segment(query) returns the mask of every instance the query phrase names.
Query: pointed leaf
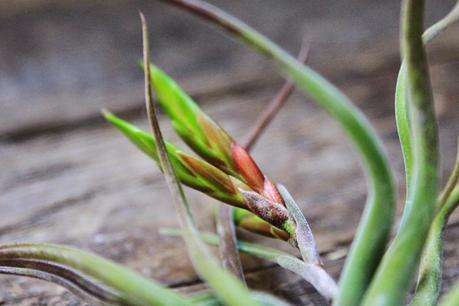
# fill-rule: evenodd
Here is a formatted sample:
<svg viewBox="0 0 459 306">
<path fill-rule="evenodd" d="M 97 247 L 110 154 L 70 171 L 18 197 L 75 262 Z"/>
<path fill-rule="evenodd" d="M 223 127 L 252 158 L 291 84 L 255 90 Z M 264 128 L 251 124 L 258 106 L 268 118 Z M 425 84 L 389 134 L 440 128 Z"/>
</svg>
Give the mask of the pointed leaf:
<svg viewBox="0 0 459 306">
<path fill-rule="evenodd" d="M 330 275 L 319 265 L 304 262 L 297 258 L 287 253 L 274 249 L 253 243 L 242 241 L 238 241 L 237 245 L 239 250 L 244 253 L 276 263 L 282 267 L 300 276 L 315 287 L 320 294 L 330 301 L 335 295 L 337 291 L 337 287 L 336 283 Z M 219 242 L 218 236 L 213 234 L 200 232 L 200 237 L 207 243 L 218 246 Z M 177 236 L 182 234 L 181 230 L 169 229 L 162 229 L 161 233 L 165 235 Z"/>
<path fill-rule="evenodd" d="M 58 264 L 74 269 L 91 277 L 108 287 L 116 290 L 120 295 L 120 301 L 126 305 L 130 305 L 134 306 L 141 305 L 170 305 L 171 303 L 175 305 L 189 305 L 186 299 L 171 290 L 165 288 L 152 280 L 147 279 L 129 269 L 123 267 L 111 261 L 87 252 L 73 248 L 49 244 L 14 244 L 0 246 L 0 259 L 12 259 L 41 260 Z"/>
<path fill-rule="evenodd" d="M 155 106 L 153 102 L 150 70 L 148 65 L 149 61 L 149 54 L 148 31 L 144 15 L 140 14 L 142 23 L 143 43 L 143 56 L 145 68 L 145 99 L 148 117 L 157 145 L 159 161 L 163 169 L 166 182 L 174 202 L 177 213 L 184 233 L 185 243 L 187 247 L 188 253 L 197 272 L 209 285 L 221 301 L 229 306 L 260 305 L 251 296 L 246 287 L 233 275 L 222 269 L 208 250 L 199 236 L 187 201 L 169 156 L 162 134 L 157 117 Z"/>
<path fill-rule="evenodd" d="M 209 162 L 217 166 L 224 171 L 237 177 L 230 155 L 231 149 L 232 139 L 224 130 L 202 111 L 199 107 L 179 86 L 176 82 L 155 65 L 151 65 L 151 78 L 159 101 L 161 105 L 173 122 L 173 126 L 181 138 L 199 155 Z"/>
<path fill-rule="evenodd" d="M 320 265 L 321 263 L 320 257 L 317 248 L 315 240 L 311 229 L 306 219 L 298 206 L 288 191 L 284 186 L 279 184 L 278 188 L 287 206 L 289 213 L 294 221 L 296 225 L 296 239 L 299 249 L 304 261 L 310 263 Z"/>
<path fill-rule="evenodd" d="M 170 143 L 165 143 L 173 165 L 181 182 L 190 187 L 205 193 L 219 200 L 232 205 L 240 207 L 245 207 L 244 200 L 241 194 L 237 191 L 236 187 L 230 187 L 235 184 L 227 175 L 220 170 L 205 162 L 192 157 L 181 151 Z M 114 115 L 104 110 L 104 115 L 107 120 L 116 127 L 134 144 L 143 152 L 158 163 L 158 156 L 156 150 L 156 142 L 152 136 L 142 130 Z M 195 162 L 192 163 L 185 163 L 186 160 Z"/>
<path fill-rule="evenodd" d="M 416 0 L 404 0 L 402 14 L 402 53 L 406 63 L 406 83 L 408 92 L 413 140 L 413 183 L 410 189 L 402 217 L 401 224 L 395 237 L 387 251 L 364 298 L 362 305 L 399 305 L 403 304 L 409 291 L 420 261 L 421 256 L 435 213 L 435 203 L 438 195 L 439 171 L 438 133 L 427 60 L 422 38 L 424 10 L 424 2 Z"/>
</svg>

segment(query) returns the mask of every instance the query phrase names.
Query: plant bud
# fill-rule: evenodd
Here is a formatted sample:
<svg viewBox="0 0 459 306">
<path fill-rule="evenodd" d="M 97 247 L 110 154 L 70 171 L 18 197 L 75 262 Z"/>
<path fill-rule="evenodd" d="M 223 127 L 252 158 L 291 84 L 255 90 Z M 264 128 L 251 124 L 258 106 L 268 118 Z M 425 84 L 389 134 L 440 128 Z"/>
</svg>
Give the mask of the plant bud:
<svg viewBox="0 0 459 306">
<path fill-rule="evenodd" d="M 234 221 L 236 225 L 249 231 L 255 233 L 266 236 L 267 237 L 280 239 L 285 241 L 289 241 L 289 234 L 283 230 L 276 227 L 265 221 L 259 217 L 248 211 L 244 209 L 240 209 L 236 208 L 234 212 Z"/>
</svg>

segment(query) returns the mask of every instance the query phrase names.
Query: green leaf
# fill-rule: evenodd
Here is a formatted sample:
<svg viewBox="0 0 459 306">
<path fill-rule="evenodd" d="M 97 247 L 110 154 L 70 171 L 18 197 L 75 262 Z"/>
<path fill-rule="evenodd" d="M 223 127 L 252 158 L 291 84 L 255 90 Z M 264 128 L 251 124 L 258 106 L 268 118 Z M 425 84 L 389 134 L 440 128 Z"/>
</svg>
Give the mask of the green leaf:
<svg viewBox="0 0 459 306">
<path fill-rule="evenodd" d="M 406 179 L 406 193 L 409 194 L 412 187 L 413 165 L 413 161 L 412 134 L 410 122 L 411 122 L 408 106 L 408 93 L 406 89 L 406 63 L 403 61 L 398 75 L 396 88 L 395 103 L 395 109 L 397 128 L 403 154 L 405 167 Z M 459 3 L 458 1 L 448 14 L 443 18 L 431 26 L 424 32 L 422 37 L 425 45 L 429 43 L 451 25 L 459 20 Z"/>
<path fill-rule="evenodd" d="M 193 218 L 186 199 L 170 158 L 162 136 L 153 102 L 152 95 L 151 79 L 149 63 L 149 55 L 148 32 L 144 15 L 140 13 L 142 22 L 144 66 L 146 67 L 145 72 L 145 98 L 148 117 L 156 141 L 159 160 L 169 189 L 183 230 L 185 243 L 191 260 L 197 272 L 209 285 L 220 300 L 227 305 L 233 306 L 246 305 L 259 305 L 253 298 L 248 290 L 235 276 L 222 269 L 199 237 L 197 229 L 194 224 Z"/>
<path fill-rule="evenodd" d="M 263 174 L 247 151 L 234 141 L 228 133 L 203 112 L 193 100 L 179 87 L 175 81 L 154 65 L 150 65 L 152 75 L 151 80 L 154 85 L 160 103 L 170 118 L 176 131 L 185 142 L 199 155 L 211 164 L 228 174 L 240 180 L 259 193 L 276 202 L 282 203 L 282 200 L 278 193 L 274 184 Z"/>
<path fill-rule="evenodd" d="M 277 228 L 250 212 L 246 210 L 246 202 L 242 195 L 237 191 L 239 188 L 250 190 L 245 184 L 234 178 L 230 177 L 217 168 L 203 161 L 186 154 L 170 143 L 166 143 L 167 150 L 181 183 L 200 191 L 220 201 L 237 207 L 235 215 L 236 225 L 240 226 L 250 231 L 270 237 L 278 238 L 284 240 L 289 240 L 289 235 L 284 230 Z M 158 163 L 157 147 L 155 139 L 149 134 L 128 122 L 105 110 L 103 114 L 108 122 L 109 122 L 117 128 L 135 145 L 143 152 Z M 235 187 L 231 188 L 232 183 Z"/>
<path fill-rule="evenodd" d="M 418 306 L 436 305 L 441 288 L 442 268 L 443 242 L 443 234 L 450 216 L 459 204 L 459 184 L 457 186 L 459 174 L 459 138 L 458 141 L 458 147 L 456 161 L 452 172 L 447 184 L 438 200 L 437 207 L 440 209 L 435 218 L 430 229 L 428 238 L 422 254 L 418 277 L 416 292 L 411 305 Z"/>
<path fill-rule="evenodd" d="M 199 107 L 179 86 L 175 81 L 160 69 L 154 65 L 150 65 L 151 69 L 151 79 L 160 104 L 172 121 L 174 128 L 181 138 L 198 154 L 210 163 L 218 167 L 225 172 L 234 176 L 239 177 L 237 171 L 235 171 L 231 156 L 231 147 L 234 141 L 222 128 L 203 112 Z"/>
<path fill-rule="evenodd" d="M 412 136 L 408 106 L 408 96 L 406 86 L 406 65 L 403 61 L 397 78 L 395 98 L 395 114 L 397 129 L 403 155 L 405 168 L 406 194 L 409 194 L 411 190 L 413 171 L 413 167 Z"/>
<path fill-rule="evenodd" d="M 451 174 L 449 178 L 445 187 L 440 195 L 437 205 L 437 210 L 441 210 L 447 202 L 450 197 L 450 196 L 453 191 L 455 187 L 456 188 L 459 181 L 459 138 L 458 136 L 457 151 L 456 160 Z"/>
<path fill-rule="evenodd" d="M 273 262 L 286 269 L 298 275 L 311 284 L 316 288 L 318 292 L 328 300 L 331 300 L 335 295 L 337 291 L 337 287 L 334 281 L 321 266 L 313 263 L 307 263 L 287 253 L 274 249 L 256 244 L 243 241 L 238 241 L 237 244 L 239 250 L 244 253 Z M 211 245 L 218 246 L 219 244 L 219 239 L 217 235 L 210 233 L 199 232 L 202 240 Z M 165 235 L 174 236 L 181 236 L 182 234 L 181 230 L 171 229 L 161 229 L 160 232 Z"/>
<path fill-rule="evenodd" d="M 216 228 L 221 242 L 219 246 L 219 254 L 220 258 L 223 268 L 227 270 L 233 274 L 238 278 L 245 284 L 245 278 L 240 258 L 239 252 L 237 248 L 237 240 L 235 226 L 233 219 L 234 209 L 231 207 L 223 206 L 218 208 L 216 219 Z"/>
<path fill-rule="evenodd" d="M 442 223 L 447 221 L 441 221 L 441 211 L 436 217 L 431 227 L 421 260 L 421 264 L 418 278 L 417 291 L 412 301 L 412 305 L 436 305 L 440 289 L 441 275 L 441 269 L 442 245 L 441 236 L 443 232 Z M 413 162 L 412 135 L 408 105 L 408 95 L 406 89 L 406 63 L 402 62 L 398 77 L 395 103 L 397 128 L 404 157 L 406 176 L 406 193 L 410 194 L 412 188 Z M 442 32 L 459 19 L 459 2 L 457 2 L 450 12 L 443 18 L 427 29 L 423 35 L 423 40 L 425 45 L 429 43 Z M 453 172 L 444 191 L 437 202 L 436 209 L 440 210 L 446 202 L 457 181 L 459 174 L 459 155 L 458 157 Z"/>
<path fill-rule="evenodd" d="M 53 283 L 66 289 L 83 301 L 95 306 L 118 305 L 119 300 L 118 296 L 101 288 L 102 286 L 89 281 L 80 274 L 74 272 L 67 268 L 50 263 L 36 262 L 25 260 L 19 260 L 0 260 L 0 274 L 30 277 Z M 79 277 L 69 279 L 70 272 Z"/>
<path fill-rule="evenodd" d="M 108 287 L 116 290 L 119 295 L 119 304 L 136 306 L 143 305 L 147 306 L 156 305 L 190 305 L 187 300 L 171 290 L 166 288 L 152 280 L 147 279 L 132 271 L 104 258 L 78 249 L 50 244 L 13 244 L 0 246 L 0 259 L 13 259 L 40 260 L 62 265 L 73 269 L 89 276 Z"/>
<path fill-rule="evenodd" d="M 291 195 L 288 191 L 284 186 L 279 184 L 278 188 L 287 206 L 289 213 L 294 221 L 296 225 L 296 231 L 295 235 L 298 246 L 303 259 L 305 262 L 320 265 L 321 261 L 317 248 L 315 240 L 311 229 L 305 217 Z"/>
<path fill-rule="evenodd" d="M 180 180 L 183 184 L 200 191 L 225 203 L 240 207 L 245 207 L 244 197 L 238 192 L 236 184 L 239 183 L 217 168 L 205 162 L 195 158 L 185 153 L 170 143 L 166 143 L 166 145 L 171 161 Z M 143 152 L 159 164 L 156 141 L 151 135 L 141 130 L 130 123 L 106 111 L 102 112 L 107 120 L 117 128 L 134 144 Z"/>
<path fill-rule="evenodd" d="M 459 204 L 459 186 L 454 190 L 451 194 L 447 201 L 435 218 L 430 229 L 429 235 L 424 249 L 420 267 L 418 283 L 416 290 L 416 293 L 410 305 L 415 306 L 425 306 L 429 305 L 433 306 L 437 305 L 437 301 L 439 296 L 441 287 L 442 269 L 443 245 L 443 234 L 450 216 L 452 212 L 456 209 Z"/>
<path fill-rule="evenodd" d="M 217 124 L 201 110 L 198 106 L 177 84 L 174 80 L 154 65 L 150 65 L 151 77 L 151 81 L 154 86 L 160 103 L 171 119 L 174 127 L 177 132 L 186 143 L 197 153 L 213 165 L 230 175 L 238 179 L 260 194 L 277 203 L 283 205 L 282 200 L 274 184 L 263 174 L 247 151 L 239 145 Z M 207 177 L 206 181 L 222 181 L 216 176 L 217 172 L 207 171 L 212 177 Z M 198 166 L 199 160 L 191 158 L 187 161 L 192 163 L 192 167 Z M 238 191 L 227 191 L 230 193 L 239 195 Z M 232 189 L 234 184 L 228 184 Z M 238 197 L 238 201 L 243 200 Z M 229 200 L 222 199 L 226 202 Z"/>
<path fill-rule="evenodd" d="M 410 190 L 399 230 L 383 259 L 366 295 L 363 305 L 402 305 L 410 289 L 435 212 L 435 203 L 438 193 L 439 160 L 438 145 L 438 135 L 426 57 L 422 39 L 424 6 L 424 0 L 404 0 L 402 16 L 403 23 L 402 36 L 402 47 L 403 57 L 406 62 L 406 79 L 409 98 L 409 106 L 413 137 L 413 176 Z"/>
</svg>

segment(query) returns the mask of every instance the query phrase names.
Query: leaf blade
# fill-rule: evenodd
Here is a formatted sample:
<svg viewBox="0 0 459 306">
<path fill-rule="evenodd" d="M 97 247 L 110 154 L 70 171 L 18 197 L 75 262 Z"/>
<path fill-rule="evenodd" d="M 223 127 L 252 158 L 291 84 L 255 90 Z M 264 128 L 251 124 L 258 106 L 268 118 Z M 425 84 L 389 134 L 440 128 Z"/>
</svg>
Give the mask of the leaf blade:
<svg viewBox="0 0 459 306">
<path fill-rule="evenodd" d="M 438 134 L 426 57 L 422 39 L 424 6 L 424 0 L 404 0 L 402 18 L 402 49 L 403 57 L 406 61 L 407 79 L 407 87 L 409 94 L 409 107 L 412 121 L 413 139 L 413 183 L 403 215 L 399 230 L 385 255 L 371 284 L 362 305 L 398 305 L 403 303 L 406 296 L 419 263 L 420 258 L 434 215 L 436 198 L 438 193 L 439 171 Z"/>
<path fill-rule="evenodd" d="M 173 303 L 177 305 L 189 305 L 188 301 L 184 298 L 168 289 L 164 288 L 160 285 L 152 280 L 148 280 L 133 271 L 101 257 L 78 249 L 50 244 L 13 244 L 0 246 L 0 258 L 5 259 L 18 259 L 41 260 L 47 261 L 67 266 L 88 275 L 120 293 L 121 302 L 127 305 L 169 305 L 169 303 Z"/>
<path fill-rule="evenodd" d="M 149 57 L 148 31 L 144 15 L 140 13 L 142 24 L 142 28 L 144 48 L 145 84 L 145 99 L 149 121 L 157 143 L 158 154 L 159 160 L 163 169 L 166 182 L 173 199 L 177 213 L 186 237 L 185 241 L 189 255 L 197 272 L 209 285 L 214 291 L 217 296 L 227 305 L 259 305 L 251 296 L 248 290 L 234 276 L 220 268 L 215 260 L 210 254 L 198 235 L 188 204 L 169 157 L 162 135 L 157 118 L 154 103 L 153 105 Z"/>
</svg>

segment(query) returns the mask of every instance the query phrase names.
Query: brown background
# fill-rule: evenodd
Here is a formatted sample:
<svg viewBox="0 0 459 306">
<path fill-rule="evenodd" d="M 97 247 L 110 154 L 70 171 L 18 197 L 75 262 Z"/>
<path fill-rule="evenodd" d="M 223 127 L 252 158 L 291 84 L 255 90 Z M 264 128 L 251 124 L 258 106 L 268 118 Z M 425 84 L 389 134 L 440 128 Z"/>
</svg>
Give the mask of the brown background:
<svg viewBox="0 0 459 306">
<path fill-rule="evenodd" d="M 100 118 L 99 109 L 105 107 L 145 127 L 142 94 L 142 74 L 137 64 L 141 54 L 140 29 L 137 10 L 142 8 L 150 24 L 153 59 L 183 85 L 204 108 L 242 143 L 251 124 L 283 82 L 271 65 L 245 48 L 184 13 L 153 1 L 21 1 L 0 1 L 0 239 L 1 243 L 23 241 L 63 243 L 88 249 L 115 260 L 180 291 L 189 292 L 205 289 L 190 266 L 183 243 L 180 239 L 160 236 L 158 228 L 179 226 L 165 185 L 157 167 Z M 312 41 L 309 64 L 334 82 L 362 109 L 385 142 L 400 188 L 399 199 L 403 199 L 403 165 L 395 128 L 393 102 L 395 79 L 399 64 L 398 35 L 399 1 L 292 1 L 263 0 L 240 1 L 219 1 L 213 2 L 246 21 L 295 54 L 305 31 Z M 254 156 L 266 173 L 289 188 L 310 220 L 328 268 L 337 278 L 365 201 L 365 181 L 357 159 L 345 136 L 334 122 L 308 99 L 296 93 L 254 150 Z M 443 173 L 447 174 L 453 163 L 459 126 L 458 87 L 459 65 L 459 27 L 454 27 L 428 48 L 440 127 Z M 265 262 L 242 256 L 250 287 L 274 292 L 295 304 L 322 304 L 312 289 L 294 275 Z M 22 278 L 0 276 L 0 305 L 81 305 L 76 298 L 61 288 L 39 281 Z M 444 290 L 459 276 L 457 243 L 459 239 L 458 217 L 453 217 L 446 239 Z M 211 212 L 216 203 L 196 192 L 188 191 L 200 227 L 212 230 Z M 428 1 L 427 25 L 443 16 L 455 1 Z M 169 139 L 178 141 L 164 117 L 161 122 Z M 290 249 L 285 244 L 261 239 L 264 243 Z M 242 232 L 241 237 L 253 240 L 260 239 Z"/>
</svg>

